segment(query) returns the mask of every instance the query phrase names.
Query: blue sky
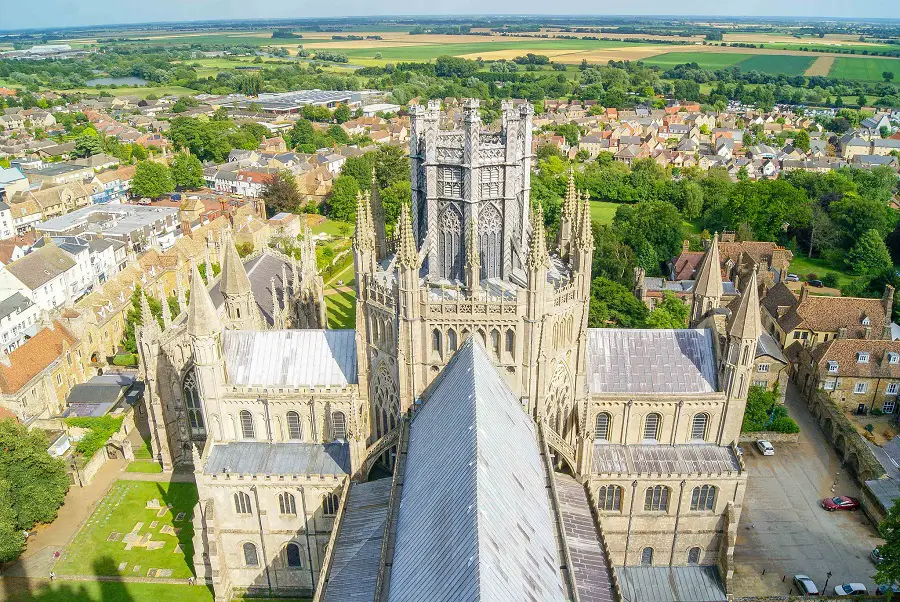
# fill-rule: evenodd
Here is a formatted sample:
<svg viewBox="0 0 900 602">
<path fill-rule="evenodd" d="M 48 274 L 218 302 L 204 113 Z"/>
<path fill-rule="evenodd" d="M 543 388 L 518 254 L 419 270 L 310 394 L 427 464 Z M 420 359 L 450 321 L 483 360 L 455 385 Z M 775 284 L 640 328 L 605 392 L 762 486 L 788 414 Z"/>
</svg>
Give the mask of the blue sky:
<svg viewBox="0 0 900 602">
<path fill-rule="evenodd" d="M 266 0 L 262 2 L 237 0 L 0 0 L 0 6 L 9 3 L 0 24 L 2 29 L 91 25 L 103 24 L 241 18 L 293 18 L 350 15 L 435 14 L 534 14 L 549 13 L 562 9 L 569 14 L 672 14 L 676 9 L 680 14 L 691 15 L 721 14 L 755 16 L 852 17 L 900 18 L 900 3 L 896 0 L 793 0 L 789 2 L 736 2 L 724 3 L 720 0 L 630 0 L 626 2 L 605 0 L 570 0 L 563 6 L 542 0 L 440 0 L 429 2 L 412 2 L 406 0 L 344 0 L 339 4 L 317 0 Z"/>
</svg>

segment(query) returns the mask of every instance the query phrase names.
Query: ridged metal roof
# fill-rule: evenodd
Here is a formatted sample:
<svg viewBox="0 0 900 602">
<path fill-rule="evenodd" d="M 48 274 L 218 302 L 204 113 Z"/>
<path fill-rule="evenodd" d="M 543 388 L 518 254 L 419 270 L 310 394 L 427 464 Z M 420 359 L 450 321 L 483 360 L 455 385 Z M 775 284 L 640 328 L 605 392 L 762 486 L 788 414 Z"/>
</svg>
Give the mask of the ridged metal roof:
<svg viewBox="0 0 900 602">
<path fill-rule="evenodd" d="M 665 567 L 629 566 L 617 568 L 617 574 L 623 600 L 631 602 L 723 602 L 728 600 L 716 566 L 687 566 Z"/>
<path fill-rule="evenodd" d="M 614 445 L 595 443 L 592 470 L 593 474 L 647 474 L 651 473 L 660 474 L 666 473 L 683 474 L 718 474 L 740 471 L 739 463 L 730 447 L 707 444 L 683 444 L 674 446 L 653 444 L 631 445 Z"/>
<path fill-rule="evenodd" d="M 204 468 L 205 474 L 218 474 L 225 473 L 249 475 L 253 474 L 288 475 L 348 475 L 350 468 L 349 451 L 347 443 L 335 442 L 323 444 L 304 443 L 232 442 L 214 445 Z"/>
<path fill-rule="evenodd" d="M 546 488 L 546 476 L 539 454 L 535 425 L 498 373 L 482 347 L 471 337 L 440 375 L 434 389 L 411 424 L 406 466 L 389 588 L 388 602 L 485 602 L 564 601 L 552 512 Z"/>
<path fill-rule="evenodd" d="M 686 393 L 709 393 L 717 390 L 717 372 L 712 329 L 614 329 L 592 328 L 588 330 L 588 389 L 593 394 L 614 393 L 679 394 Z"/>
<path fill-rule="evenodd" d="M 230 384 L 245 386 L 291 387 L 344 386 L 358 381 L 355 334 L 355 330 L 309 330 L 248 331 L 226 330 L 223 334 L 223 345 L 227 379 Z"/>
</svg>

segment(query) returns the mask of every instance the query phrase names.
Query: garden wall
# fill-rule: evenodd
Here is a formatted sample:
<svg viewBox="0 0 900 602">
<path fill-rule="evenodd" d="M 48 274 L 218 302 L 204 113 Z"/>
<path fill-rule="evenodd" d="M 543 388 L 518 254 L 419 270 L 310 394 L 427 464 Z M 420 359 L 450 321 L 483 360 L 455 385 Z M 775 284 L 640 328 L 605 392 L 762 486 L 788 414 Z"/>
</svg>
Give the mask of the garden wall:
<svg viewBox="0 0 900 602">
<path fill-rule="evenodd" d="M 741 433 L 739 439 L 739 443 L 754 443 L 758 440 L 767 440 L 772 443 L 798 443 L 800 433 L 784 433 L 768 431 L 761 432 Z"/>
</svg>

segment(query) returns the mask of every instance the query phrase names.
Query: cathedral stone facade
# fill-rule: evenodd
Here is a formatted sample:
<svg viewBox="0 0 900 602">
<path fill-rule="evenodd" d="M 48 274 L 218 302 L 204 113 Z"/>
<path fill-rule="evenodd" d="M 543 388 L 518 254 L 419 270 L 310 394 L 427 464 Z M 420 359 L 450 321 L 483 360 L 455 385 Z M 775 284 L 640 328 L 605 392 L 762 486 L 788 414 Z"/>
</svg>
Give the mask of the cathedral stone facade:
<svg viewBox="0 0 900 602">
<path fill-rule="evenodd" d="M 446 122 L 438 102 L 411 108 L 411 203 L 403 206 L 393 240 L 388 240 L 378 194 L 359 195 L 353 244 L 357 305 L 355 330 L 327 330 L 312 237 L 305 238 L 301 263 L 270 253 L 243 264 L 229 241 L 223 248 L 222 279 L 211 289 L 195 269 L 188 311 L 162 333 L 152 320 L 138 331 L 156 455 L 166 469 L 177 463 L 194 465 L 200 501 L 194 514 L 196 576 L 213 585 L 218 600 L 248 591 L 286 595 L 315 595 L 317 600 L 579 600 L 651 599 L 634 587 L 652 571 L 654 583 L 702 583 L 707 600 L 723 599 L 731 584 L 733 548 L 747 476 L 736 448 L 760 330 L 756 283 L 723 308 L 718 257 L 705 258 L 688 330 L 589 329 L 587 325 L 594 246 L 587 195 L 577 192 L 571 175 L 556 239 L 548 240 L 540 207 L 532 208 L 530 194 L 532 107 L 504 101 L 498 129 L 481 125 L 477 100 L 464 102 L 460 126 Z M 494 570 L 504 595 L 486 590 L 477 577 Z M 469 561 L 443 549 L 471 550 Z M 693 573 L 686 581 L 670 575 L 675 570 Z"/>
</svg>

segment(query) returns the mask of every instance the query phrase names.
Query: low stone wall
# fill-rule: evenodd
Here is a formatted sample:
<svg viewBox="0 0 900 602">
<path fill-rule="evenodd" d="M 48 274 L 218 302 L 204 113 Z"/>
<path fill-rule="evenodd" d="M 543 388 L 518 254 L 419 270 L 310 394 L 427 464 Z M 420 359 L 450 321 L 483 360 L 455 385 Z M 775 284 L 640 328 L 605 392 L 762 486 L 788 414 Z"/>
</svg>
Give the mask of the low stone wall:
<svg viewBox="0 0 900 602">
<path fill-rule="evenodd" d="M 739 439 L 739 443 L 754 443 L 758 440 L 766 440 L 772 443 L 797 443 L 799 440 L 799 433 L 784 433 L 768 431 L 761 432 L 741 433 Z"/>
<path fill-rule="evenodd" d="M 81 481 L 82 487 L 89 485 L 100 469 L 106 462 L 108 458 L 106 448 L 105 446 L 97 450 L 91 459 L 82 468 L 78 469 Z"/>
</svg>

